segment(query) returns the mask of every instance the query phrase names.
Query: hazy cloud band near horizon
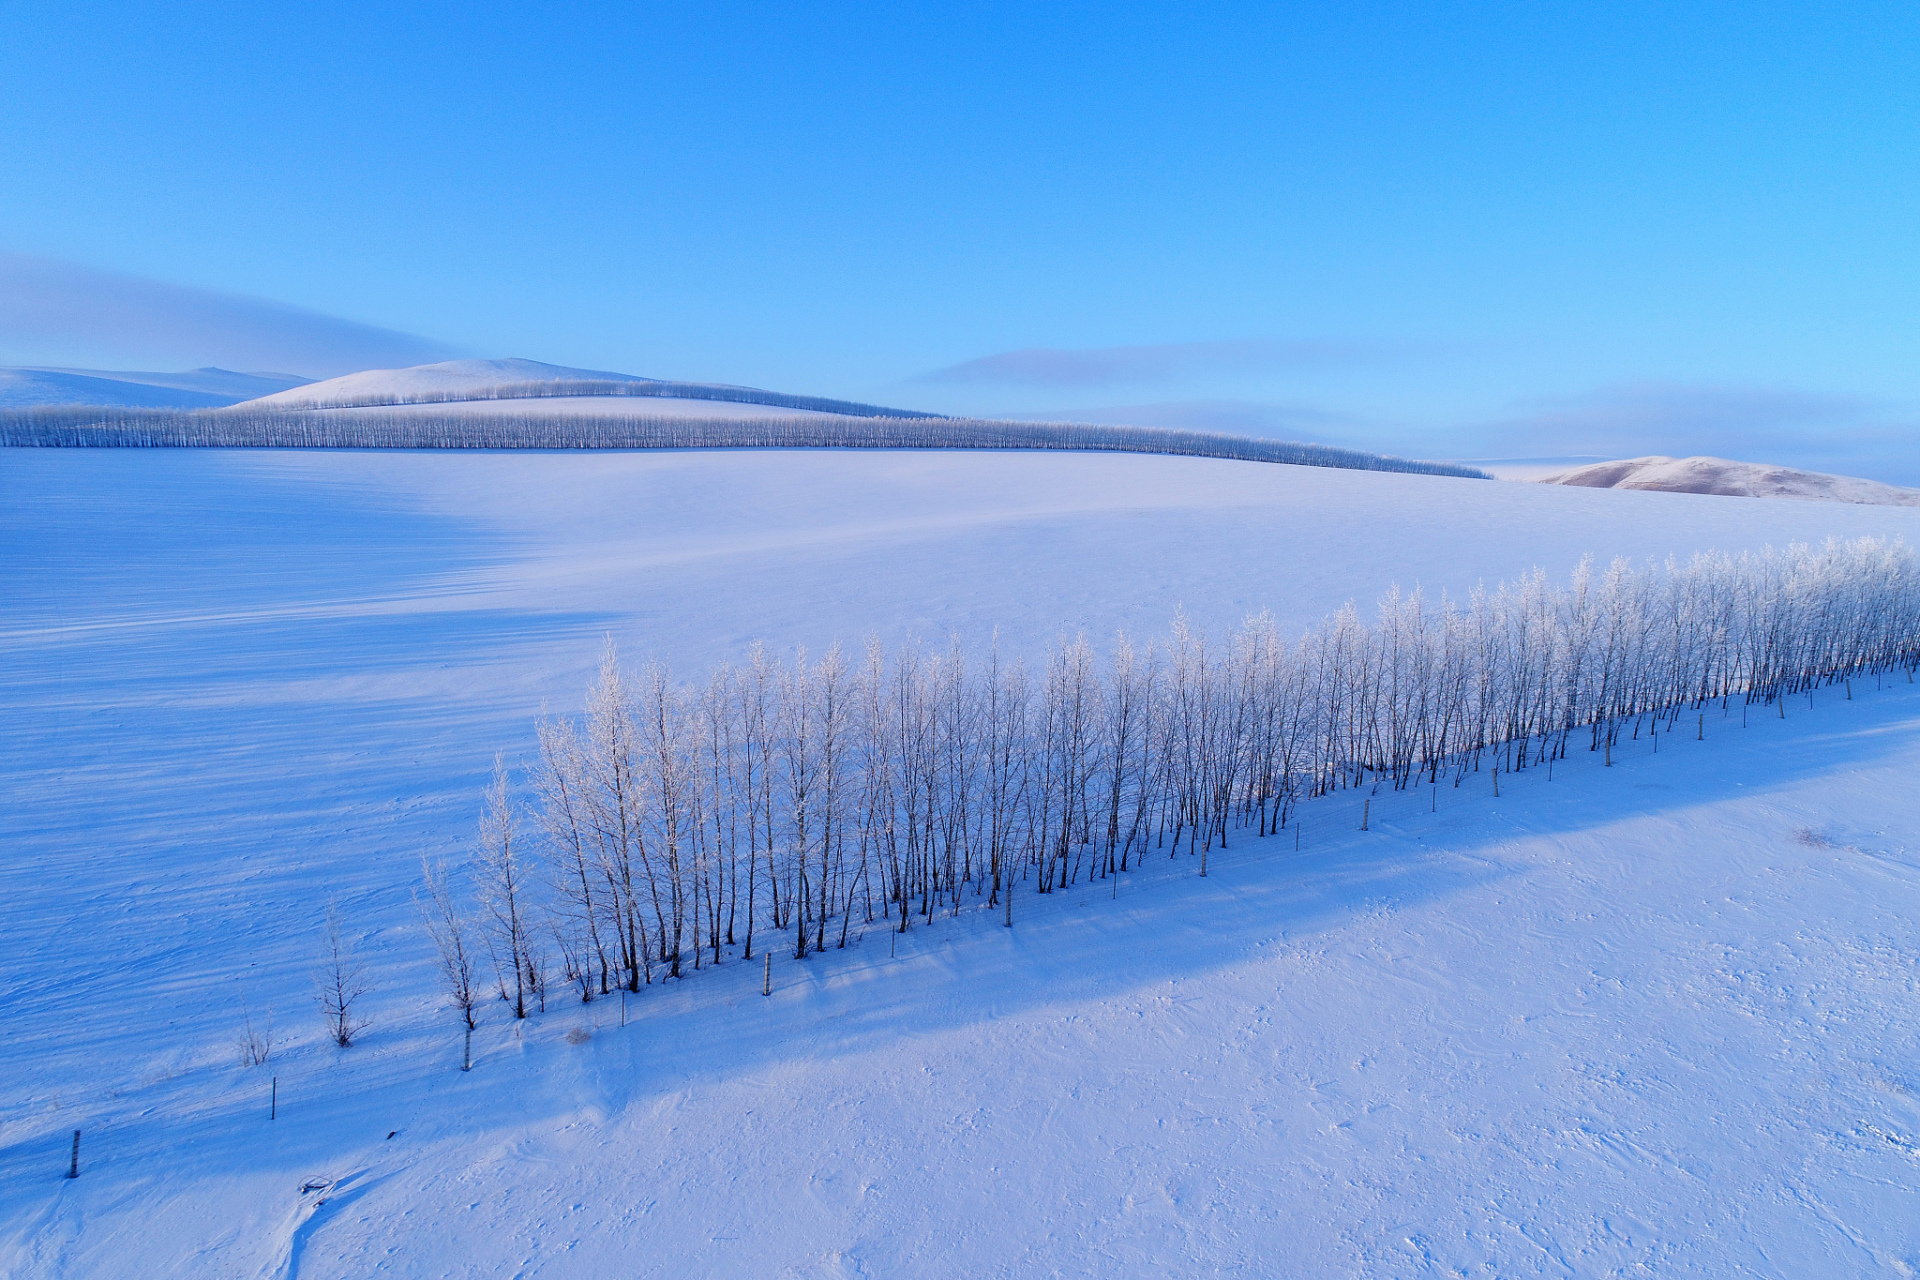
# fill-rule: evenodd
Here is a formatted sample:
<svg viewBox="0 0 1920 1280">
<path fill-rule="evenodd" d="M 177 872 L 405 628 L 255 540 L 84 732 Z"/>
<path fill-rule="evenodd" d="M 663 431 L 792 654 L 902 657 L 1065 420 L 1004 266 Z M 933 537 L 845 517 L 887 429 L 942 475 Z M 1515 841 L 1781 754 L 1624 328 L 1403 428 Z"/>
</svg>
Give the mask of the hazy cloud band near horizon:
<svg viewBox="0 0 1920 1280">
<path fill-rule="evenodd" d="M 103 364 L 136 367 L 216 365 L 237 370 L 282 372 L 322 378 L 370 368 L 411 366 L 450 358 L 462 353 L 439 341 L 266 300 L 145 278 L 27 254 L 0 254 L 0 363 L 60 365 Z"/>
<path fill-rule="evenodd" d="M 1305 339 L 1251 339 L 1077 349 L 1027 348 L 986 356 L 919 375 L 913 381 L 924 384 L 1016 387 L 1032 389 L 1083 389 L 1160 382 L 1196 375 L 1245 375 L 1393 359 L 1414 353 L 1413 345 L 1362 339 L 1313 338 Z"/>
<path fill-rule="evenodd" d="M 1581 394 L 1520 402 L 1511 416 L 1454 427 L 1435 439 L 1449 456 L 1520 457 L 1552 455 L 1621 458 L 1645 456 L 1709 456 L 1856 475 L 1909 486 L 1920 481 L 1920 464 L 1914 463 L 1920 430 L 1906 415 L 1911 409 L 1850 395 L 1776 387 L 1691 384 L 1663 381 L 1643 381 L 1602 386 Z"/>
<path fill-rule="evenodd" d="M 1500 418 L 1419 424 L 1349 412 L 1337 405 L 1205 399 L 1061 409 L 1010 415 L 1230 432 L 1331 444 L 1436 459 L 1509 460 L 1703 455 L 1861 476 L 1902 485 L 1920 485 L 1920 428 L 1905 407 L 1848 395 L 1778 387 L 1710 385 L 1642 380 L 1599 387 L 1576 394 L 1518 401 Z"/>
<path fill-rule="evenodd" d="M 1526 448 L 1550 440 L 1566 452 L 1603 453 L 1613 455 L 1703 453 L 1737 456 L 1736 452 L 1782 448 L 1820 450 L 1876 428 L 1874 406 L 1858 397 L 1784 388 L 1719 386 L 1647 381 L 1606 386 L 1579 395 L 1522 402 L 1516 415 L 1471 427 L 1495 447 Z"/>
</svg>

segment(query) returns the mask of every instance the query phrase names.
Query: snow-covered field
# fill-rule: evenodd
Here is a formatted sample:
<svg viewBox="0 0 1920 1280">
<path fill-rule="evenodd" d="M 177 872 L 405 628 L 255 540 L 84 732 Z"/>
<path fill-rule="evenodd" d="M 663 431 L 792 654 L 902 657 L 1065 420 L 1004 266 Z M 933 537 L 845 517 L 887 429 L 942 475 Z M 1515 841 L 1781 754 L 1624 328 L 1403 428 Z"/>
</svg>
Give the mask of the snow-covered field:
<svg viewBox="0 0 1920 1280">
<path fill-rule="evenodd" d="M 1868 533 L 1920 538 L 1920 510 L 1524 485 L 1151 456 L 831 453 L 418 455 L 8 450 L 0 462 L 0 991 L 0 1268 L 18 1276 L 155 1275 L 1907 1274 L 1920 1265 L 1920 957 L 1912 779 L 1920 765 L 1920 696 L 1906 683 L 1790 703 L 1786 719 L 1708 715 L 1703 732 L 1518 779 L 1380 799 L 1360 833 L 1357 793 L 1307 805 L 1300 839 L 1238 840 L 1201 881 L 1184 858 L 1018 912 L 1014 930 L 977 914 L 799 962 L 776 957 L 773 997 L 737 962 L 632 1001 L 558 1006 L 517 1028 L 490 1007 L 466 1076 L 409 897 L 422 854 L 462 851 L 495 750 L 524 755 L 539 707 L 574 708 L 605 636 L 690 674 L 747 646 L 961 635 L 1030 654 L 1064 631 L 1158 633 L 1178 607 L 1217 632 L 1262 606 L 1294 625 L 1398 583 L 1448 591 L 1593 554 L 1645 556 Z M 323 1045 L 306 978 L 329 893 L 364 940 L 377 982 L 374 1029 L 346 1054 Z M 287 1038 L 271 1068 L 235 1065 L 242 1003 Z M 81 1179 L 62 1178 L 72 1129 L 84 1129 Z"/>
</svg>

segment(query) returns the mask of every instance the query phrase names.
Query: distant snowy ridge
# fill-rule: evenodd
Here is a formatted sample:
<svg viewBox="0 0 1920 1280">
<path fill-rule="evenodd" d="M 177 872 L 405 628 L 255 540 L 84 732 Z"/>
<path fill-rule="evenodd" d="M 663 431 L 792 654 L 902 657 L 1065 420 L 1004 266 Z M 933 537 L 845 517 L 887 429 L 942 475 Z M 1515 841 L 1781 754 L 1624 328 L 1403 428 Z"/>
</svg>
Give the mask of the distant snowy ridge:
<svg viewBox="0 0 1920 1280">
<path fill-rule="evenodd" d="M 557 366 L 525 359 L 465 359 L 404 368 L 365 370 L 258 396 L 249 407 L 299 409 L 491 398 L 489 391 L 504 387 L 568 381 L 603 383 L 648 383 L 656 380 L 612 372 Z"/>
<path fill-rule="evenodd" d="M 904 419 L 935 419 L 947 416 L 819 397 L 796 395 L 727 385 L 658 381 L 621 381 L 580 379 L 498 384 L 455 391 L 430 391 L 411 393 L 376 393 L 353 398 L 331 398 L 303 404 L 273 396 L 234 407 L 245 409 L 265 407 L 311 411 L 529 399 L 592 397 L 621 398 L 639 397 L 712 401 L 839 414 L 854 417 L 882 417 Z"/>
<path fill-rule="evenodd" d="M 1347 469 L 1489 479 L 1485 472 L 1454 464 L 1412 460 L 1321 445 L 1169 429 L 1062 423 L 1031 423 L 937 417 L 837 416 L 729 419 L 539 413 L 407 414 L 403 406 L 323 412 L 237 407 L 210 411 L 122 410 L 65 407 L 0 413 L 0 447 L 101 448 L 232 448 L 481 450 L 786 449 L 807 448 L 882 449 L 1053 450 L 1163 454 Z"/>
<path fill-rule="evenodd" d="M 1661 455 L 1589 464 L 1539 478 L 1538 483 L 1597 488 L 1613 488 L 1713 495 L 1823 500 L 1870 505 L 1920 506 L 1920 490 L 1902 488 L 1866 479 L 1702 456 L 1678 459 Z"/>
<path fill-rule="evenodd" d="M 853 417 L 937 418 L 941 415 L 813 396 L 795 395 L 732 385 L 672 381 L 555 366 L 525 359 L 451 361 L 409 369 L 365 371 L 265 396 L 244 405 L 249 409 L 324 410 L 503 400 L 587 397 L 639 397 L 715 401 L 840 414 Z"/>
<path fill-rule="evenodd" d="M 45 367 L 0 368 L 0 408 L 70 405 L 170 408 L 208 408 L 219 407 L 297 387 L 305 380 L 293 375 L 241 373 L 210 367 L 175 373 L 122 371 Z"/>
<path fill-rule="evenodd" d="M 398 370 L 371 370 L 292 388 L 223 409 L 194 413 L 65 407 L 0 414 L 0 445 L 54 447 L 226 447 L 456 449 L 673 449 L 718 448 L 1043 449 L 1169 454 L 1340 468 L 1486 478 L 1485 472 L 1452 464 L 1419 462 L 1348 449 L 1217 433 L 1146 427 L 967 419 L 847 401 L 720 384 L 680 382 L 557 366 L 521 359 L 451 361 Z M 715 403 L 780 411 L 733 416 L 691 408 Z M 675 402 L 689 406 L 680 414 L 657 408 Z M 645 411 L 622 407 L 645 400 Z"/>
</svg>

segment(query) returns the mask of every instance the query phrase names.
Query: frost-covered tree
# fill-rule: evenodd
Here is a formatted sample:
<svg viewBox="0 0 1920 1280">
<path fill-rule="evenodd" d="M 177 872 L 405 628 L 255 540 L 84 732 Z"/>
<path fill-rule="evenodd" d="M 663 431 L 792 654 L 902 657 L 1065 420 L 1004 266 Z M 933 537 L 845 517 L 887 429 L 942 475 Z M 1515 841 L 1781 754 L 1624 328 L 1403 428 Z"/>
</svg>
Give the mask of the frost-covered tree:
<svg viewBox="0 0 1920 1280">
<path fill-rule="evenodd" d="M 316 1000 L 322 1008 L 328 1037 L 342 1049 L 350 1047 L 358 1036 L 372 1024 L 362 1012 L 362 1002 L 371 989 L 353 943 L 346 933 L 337 901 L 330 898 L 326 909 L 322 946 L 313 974 Z"/>
<path fill-rule="evenodd" d="M 438 973 L 444 993 L 461 1018 L 464 1040 L 462 1071 L 470 1069 L 472 1033 L 476 1026 L 475 1010 L 479 997 L 479 983 L 468 923 L 454 896 L 445 867 L 422 859 L 422 878 L 427 897 L 422 901 L 416 894 L 416 906 L 435 949 Z"/>
<path fill-rule="evenodd" d="M 542 974 L 536 962 L 533 923 L 532 878 L 519 844 L 519 831 L 504 763 L 497 758 L 492 783 L 485 795 L 481 817 L 476 868 L 486 919 L 486 937 L 495 970 L 499 997 L 510 1005 L 516 1018 L 527 1017 L 530 998 L 540 995 Z"/>
<path fill-rule="evenodd" d="M 701 688 L 677 686 L 656 666 L 630 682 L 610 647 L 580 717 L 543 717 L 535 787 L 560 966 L 577 982 L 591 969 L 639 989 L 658 961 L 676 978 L 684 955 L 720 957 L 739 929 L 744 955 L 766 922 L 804 956 L 878 918 L 899 932 L 977 899 L 1008 912 L 1017 885 L 1045 893 L 1130 870 L 1152 845 L 1197 867 L 1244 826 L 1264 835 L 1288 825 L 1301 800 L 1339 789 L 1458 785 L 1477 771 L 1549 768 L 1577 745 L 1608 758 L 1620 739 L 1671 733 L 1680 715 L 1739 700 L 1786 709 L 1787 698 L 1920 666 L 1920 561 L 1902 544 L 1864 540 L 1641 565 L 1581 566 L 1558 588 L 1540 571 L 1454 599 L 1392 588 L 1366 623 L 1351 604 L 1291 639 L 1265 614 L 1213 639 L 1183 618 L 1144 651 L 1120 636 L 1103 662 L 1083 638 L 1060 640 L 1035 676 L 993 644 L 978 662 L 955 640 L 936 652 L 870 641 L 860 663 L 753 652 L 741 670 L 716 669 Z M 516 937 L 499 867 L 520 858 L 501 774 L 489 796 L 483 871 L 495 950 L 522 954 L 500 974 L 518 973 L 517 1005 L 545 991 L 538 946 Z"/>
</svg>

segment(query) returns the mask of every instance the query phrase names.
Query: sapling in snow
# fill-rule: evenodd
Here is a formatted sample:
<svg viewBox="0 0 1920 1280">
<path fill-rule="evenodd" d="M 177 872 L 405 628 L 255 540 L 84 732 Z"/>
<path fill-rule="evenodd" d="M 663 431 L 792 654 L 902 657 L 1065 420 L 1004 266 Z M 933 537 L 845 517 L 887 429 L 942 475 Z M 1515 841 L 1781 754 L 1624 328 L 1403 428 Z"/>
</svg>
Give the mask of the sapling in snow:
<svg viewBox="0 0 1920 1280">
<path fill-rule="evenodd" d="M 242 1027 L 236 1038 L 235 1044 L 241 1064 L 246 1067 L 265 1065 L 270 1061 L 273 1050 L 273 1032 L 271 1007 L 266 1012 L 263 1024 L 257 1025 L 251 1016 L 250 1010 L 243 998 L 243 1020 Z"/>
<path fill-rule="evenodd" d="M 496 759 L 493 781 L 485 795 L 480 825 L 480 847 L 476 865 L 486 916 L 486 936 L 495 969 L 499 996 L 512 1007 L 515 1018 L 527 1017 L 532 975 L 530 881 L 518 842 L 518 826 L 512 805 L 504 763 Z"/>
<path fill-rule="evenodd" d="M 476 1026 L 475 1009 L 479 998 L 475 959 L 470 945 L 468 924 L 453 895 L 444 866 L 437 866 L 423 859 L 422 870 L 427 897 L 424 903 L 415 895 L 423 923 L 436 949 L 439 976 L 445 993 L 461 1018 L 464 1033 L 463 1070 L 470 1070 L 472 1033 Z"/>
<path fill-rule="evenodd" d="M 371 1024 L 361 1011 L 362 1000 L 371 992 L 364 968 L 343 925 L 337 901 L 330 899 L 327 906 L 322 947 L 314 973 L 317 1003 L 322 1007 L 329 1039 L 342 1049 L 350 1047 L 358 1036 Z"/>
</svg>

